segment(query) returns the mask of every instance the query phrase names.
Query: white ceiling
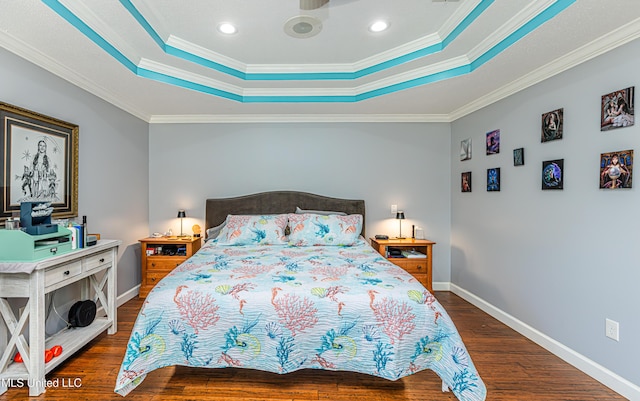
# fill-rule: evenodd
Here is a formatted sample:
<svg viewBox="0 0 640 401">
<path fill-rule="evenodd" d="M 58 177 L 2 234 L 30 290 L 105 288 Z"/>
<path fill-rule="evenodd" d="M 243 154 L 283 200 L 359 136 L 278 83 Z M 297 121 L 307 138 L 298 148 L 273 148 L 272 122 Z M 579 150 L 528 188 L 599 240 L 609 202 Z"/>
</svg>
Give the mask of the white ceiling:
<svg viewBox="0 0 640 401">
<path fill-rule="evenodd" d="M 298 0 L 41 0 L 0 0 L 0 46 L 5 48 L 148 122 L 317 121 L 451 121 L 464 115 L 634 39 L 640 36 L 640 0 L 333 0 L 316 10 L 302 11 Z M 288 36 L 283 28 L 288 19 L 305 15 L 319 20 L 320 33 L 307 39 Z M 236 35 L 224 36 L 215 29 L 220 22 L 233 22 L 238 28 Z M 367 26 L 376 19 L 387 19 L 389 27 L 385 32 L 371 33 Z"/>
</svg>

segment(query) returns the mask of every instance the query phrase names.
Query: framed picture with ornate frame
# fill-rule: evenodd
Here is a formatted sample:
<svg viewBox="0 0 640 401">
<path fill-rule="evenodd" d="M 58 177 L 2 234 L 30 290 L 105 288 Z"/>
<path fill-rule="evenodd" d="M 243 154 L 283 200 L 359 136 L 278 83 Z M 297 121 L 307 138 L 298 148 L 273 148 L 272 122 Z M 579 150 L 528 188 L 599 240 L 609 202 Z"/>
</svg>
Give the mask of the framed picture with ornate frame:
<svg viewBox="0 0 640 401">
<path fill-rule="evenodd" d="M 52 217 L 63 218 L 77 216 L 78 200 L 78 152 L 79 126 L 74 124 L 5 103 L 0 103 L 0 119 L 2 126 L 0 133 L 3 149 L 0 159 L 2 166 L 2 183 L 0 222 L 20 211 L 20 203 L 30 201 L 50 202 L 53 209 Z"/>
</svg>

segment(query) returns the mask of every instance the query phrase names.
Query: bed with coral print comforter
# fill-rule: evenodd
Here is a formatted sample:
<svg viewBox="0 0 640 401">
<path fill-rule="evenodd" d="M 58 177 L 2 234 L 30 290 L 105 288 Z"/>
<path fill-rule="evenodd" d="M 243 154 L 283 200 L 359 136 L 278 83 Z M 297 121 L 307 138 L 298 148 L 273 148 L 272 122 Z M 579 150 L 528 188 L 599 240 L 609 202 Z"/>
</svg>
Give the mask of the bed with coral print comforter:
<svg viewBox="0 0 640 401">
<path fill-rule="evenodd" d="M 149 294 L 134 325 L 115 387 L 117 394 L 126 395 L 142 382 L 147 374 L 158 368 L 175 365 L 212 368 L 249 368 L 284 374 L 303 368 L 354 371 L 393 380 L 427 369 L 434 370 L 459 400 L 485 400 L 486 390 L 456 329 L 446 312 L 432 295 L 408 273 L 383 259 L 361 236 L 354 246 L 310 246 L 268 245 L 228 246 L 212 241 L 163 279 Z"/>
</svg>

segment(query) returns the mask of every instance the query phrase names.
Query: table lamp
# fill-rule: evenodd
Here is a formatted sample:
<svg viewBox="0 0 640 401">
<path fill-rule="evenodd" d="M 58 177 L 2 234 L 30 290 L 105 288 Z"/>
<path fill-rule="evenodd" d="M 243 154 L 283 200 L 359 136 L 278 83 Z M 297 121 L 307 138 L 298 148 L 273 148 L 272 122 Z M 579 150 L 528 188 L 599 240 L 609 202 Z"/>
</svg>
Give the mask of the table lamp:
<svg viewBox="0 0 640 401">
<path fill-rule="evenodd" d="M 180 237 L 185 237 L 184 233 L 183 232 L 183 220 L 186 216 L 186 214 L 185 210 L 180 209 L 178 212 L 177 218 L 180 218 L 181 222 L 181 226 Z"/>
<path fill-rule="evenodd" d="M 400 220 L 399 221 L 399 237 L 398 235 L 397 239 L 403 239 L 406 238 L 402 236 L 401 229 L 401 223 L 404 218 L 405 220 L 405 216 L 403 211 L 398 211 L 396 214 L 396 219 Z"/>
</svg>

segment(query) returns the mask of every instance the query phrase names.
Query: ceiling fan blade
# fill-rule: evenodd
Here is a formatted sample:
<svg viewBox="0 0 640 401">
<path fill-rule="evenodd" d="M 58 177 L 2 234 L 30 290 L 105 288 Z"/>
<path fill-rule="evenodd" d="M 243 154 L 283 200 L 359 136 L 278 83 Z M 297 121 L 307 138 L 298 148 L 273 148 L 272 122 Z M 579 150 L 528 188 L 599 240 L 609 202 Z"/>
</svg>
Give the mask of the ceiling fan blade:
<svg viewBox="0 0 640 401">
<path fill-rule="evenodd" d="M 300 9 L 305 10 L 314 10 L 319 8 L 323 6 L 329 2 L 329 0 L 300 0 Z"/>
</svg>

